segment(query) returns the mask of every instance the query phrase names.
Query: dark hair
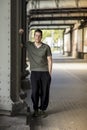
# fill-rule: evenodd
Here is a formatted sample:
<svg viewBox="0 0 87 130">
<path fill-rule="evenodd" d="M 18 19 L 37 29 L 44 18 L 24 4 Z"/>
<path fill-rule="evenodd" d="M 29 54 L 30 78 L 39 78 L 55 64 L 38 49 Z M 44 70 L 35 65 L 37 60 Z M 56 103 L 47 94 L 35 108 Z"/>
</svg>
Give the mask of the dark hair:
<svg viewBox="0 0 87 130">
<path fill-rule="evenodd" d="M 39 32 L 41 35 L 42 37 L 42 31 L 40 29 L 36 29 L 34 33 L 34 36 L 36 32 Z"/>
</svg>

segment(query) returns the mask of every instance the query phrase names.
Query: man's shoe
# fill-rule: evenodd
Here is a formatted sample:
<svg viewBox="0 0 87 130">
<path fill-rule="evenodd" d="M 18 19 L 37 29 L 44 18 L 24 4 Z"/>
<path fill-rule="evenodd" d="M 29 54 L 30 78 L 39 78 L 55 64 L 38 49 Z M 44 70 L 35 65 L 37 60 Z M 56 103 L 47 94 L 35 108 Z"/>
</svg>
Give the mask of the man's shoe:
<svg viewBox="0 0 87 130">
<path fill-rule="evenodd" d="M 41 112 L 40 110 L 40 116 L 44 118 L 48 116 L 46 112 L 42 110 Z"/>
<path fill-rule="evenodd" d="M 38 111 L 33 111 L 35 112 L 31 115 L 34 117 L 38 117 L 39 115 Z"/>
</svg>

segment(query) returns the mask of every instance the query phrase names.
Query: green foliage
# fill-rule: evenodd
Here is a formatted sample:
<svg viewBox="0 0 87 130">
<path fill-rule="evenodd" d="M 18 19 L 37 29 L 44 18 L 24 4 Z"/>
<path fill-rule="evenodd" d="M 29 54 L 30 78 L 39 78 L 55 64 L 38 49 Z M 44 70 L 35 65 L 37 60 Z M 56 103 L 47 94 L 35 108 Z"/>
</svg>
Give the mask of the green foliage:
<svg viewBox="0 0 87 130">
<path fill-rule="evenodd" d="M 47 37 L 51 37 L 51 30 L 42 30 L 43 34 L 43 40 Z"/>
<path fill-rule="evenodd" d="M 42 30 L 43 32 L 43 40 L 47 37 L 53 37 L 55 43 L 56 42 L 57 42 L 59 38 L 62 39 L 63 37 L 63 30 Z"/>
<path fill-rule="evenodd" d="M 54 42 L 57 42 L 59 38 L 62 39 L 63 35 L 63 30 L 54 30 Z"/>
</svg>

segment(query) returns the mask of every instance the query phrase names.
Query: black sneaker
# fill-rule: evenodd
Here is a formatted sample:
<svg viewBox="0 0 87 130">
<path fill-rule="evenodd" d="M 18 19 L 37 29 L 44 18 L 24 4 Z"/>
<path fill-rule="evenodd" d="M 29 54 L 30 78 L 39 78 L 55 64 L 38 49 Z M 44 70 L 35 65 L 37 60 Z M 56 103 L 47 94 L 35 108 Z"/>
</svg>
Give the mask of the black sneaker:
<svg viewBox="0 0 87 130">
<path fill-rule="evenodd" d="M 48 116 L 46 112 L 42 110 L 41 112 L 40 110 L 40 116 L 44 118 Z"/>
<path fill-rule="evenodd" d="M 31 115 L 34 117 L 38 117 L 39 115 L 38 111 L 33 111 L 35 112 Z"/>
</svg>

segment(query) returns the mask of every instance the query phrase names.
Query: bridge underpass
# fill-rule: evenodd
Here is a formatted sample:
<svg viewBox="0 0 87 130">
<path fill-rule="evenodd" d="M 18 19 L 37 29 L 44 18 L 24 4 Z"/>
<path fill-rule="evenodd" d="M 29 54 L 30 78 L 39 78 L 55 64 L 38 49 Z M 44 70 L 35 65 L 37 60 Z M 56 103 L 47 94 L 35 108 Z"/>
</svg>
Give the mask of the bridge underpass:
<svg viewBox="0 0 87 130">
<path fill-rule="evenodd" d="M 19 102 L 20 105 L 20 97 L 21 85 L 22 81 L 21 78 L 25 72 L 26 64 L 26 50 L 21 50 L 18 43 L 25 43 L 29 38 L 29 34 L 31 30 L 36 28 L 47 29 L 64 29 L 64 52 L 65 56 L 56 55 L 56 60 L 54 60 L 53 68 L 52 81 L 51 87 L 50 102 L 49 107 L 47 113 L 48 113 L 48 117 L 44 119 L 39 118 L 37 119 L 31 119 L 31 129 L 34 130 L 44 129 L 61 130 L 86 130 L 86 120 L 87 122 L 86 111 L 87 106 L 86 101 L 86 80 L 87 82 L 86 75 L 87 71 L 85 66 L 87 66 L 86 62 L 87 56 L 87 20 L 86 22 L 87 16 L 87 0 L 71 0 L 71 2 L 68 0 L 47 0 L 34 0 L 36 1 L 31 0 L 27 1 L 23 0 L 2 0 L 0 3 L 0 12 L 5 12 L 0 14 L 2 21 L 0 22 L 1 32 L 2 35 L 0 37 L 1 42 L 0 45 L 1 46 L 0 51 L 1 56 L 0 59 L 1 63 L 0 68 L 0 110 L 9 111 L 13 111 L 15 104 Z M 14 121 L 14 117 L 8 120 L 5 116 L 6 121 L 10 121 L 10 126 L 9 123 L 5 126 L 1 124 L 1 128 L 6 129 L 20 129 L 25 129 L 24 126 L 20 126 L 21 123 L 19 121 L 17 128 L 15 122 L 18 118 Z M 25 33 L 22 35 L 19 34 L 20 27 L 24 29 Z M 30 95 L 28 95 L 28 102 L 32 112 L 30 100 Z M 25 116 L 22 121 L 25 126 Z M 26 13 L 26 5 L 27 7 L 27 16 Z M 70 56 L 67 59 L 66 56 Z M 74 63 L 78 61 L 80 63 Z M 65 63 L 61 63 L 61 61 L 64 62 Z M 77 58 L 81 58 L 77 60 Z M 28 127 L 25 128 L 28 129 Z M 2 57 L 3 54 L 3 59 Z M 20 120 L 21 122 L 21 117 Z M 12 120 L 12 125 L 11 123 Z"/>
</svg>

